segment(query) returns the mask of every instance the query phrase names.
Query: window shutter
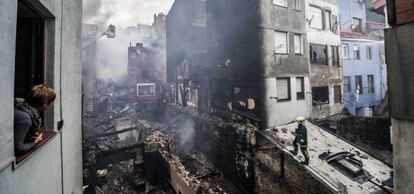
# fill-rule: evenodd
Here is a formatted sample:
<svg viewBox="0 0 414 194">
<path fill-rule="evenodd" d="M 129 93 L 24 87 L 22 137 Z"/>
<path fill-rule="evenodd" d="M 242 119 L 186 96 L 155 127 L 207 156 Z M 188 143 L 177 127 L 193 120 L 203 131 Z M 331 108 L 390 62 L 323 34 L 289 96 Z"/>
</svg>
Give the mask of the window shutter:
<svg viewBox="0 0 414 194">
<path fill-rule="evenodd" d="M 282 79 L 277 79 L 277 96 L 279 100 L 288 99 L 289 99 L 289 79 L 285 79 L 281 78 Z"/>
</svg>

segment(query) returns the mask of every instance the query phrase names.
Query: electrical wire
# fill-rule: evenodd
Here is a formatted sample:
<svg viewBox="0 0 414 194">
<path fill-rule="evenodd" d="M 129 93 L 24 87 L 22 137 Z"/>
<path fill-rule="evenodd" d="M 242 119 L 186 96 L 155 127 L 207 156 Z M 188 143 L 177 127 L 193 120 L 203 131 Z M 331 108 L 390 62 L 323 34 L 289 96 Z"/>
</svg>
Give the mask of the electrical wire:
<svg viewBox="0 0 414 194">
<path fill-rule="evenodd" d="M 62 96 L 62 66 L 63 68 L 62 61 L 62 56 L 63 50 L 62 52 L 63 47 L 62 42 L 63 44 L 63 29 L 64 5 L 64 0 L 61 0 L 61 6 L 60 31 L 60 57 L 59 80 L 59 90 L 60 110 L 60 120 L 58 123 L 58 129 L 60 132 L 60 145 L 61 173 L 61 184 L 62 194 L 64 194 L 64 180 L 63 161 L 63 134 L 62 130 L 63 124 L 63 115 L 62 106 L 63 108 L 62 101 L 63 103 Z"/>
</svg>

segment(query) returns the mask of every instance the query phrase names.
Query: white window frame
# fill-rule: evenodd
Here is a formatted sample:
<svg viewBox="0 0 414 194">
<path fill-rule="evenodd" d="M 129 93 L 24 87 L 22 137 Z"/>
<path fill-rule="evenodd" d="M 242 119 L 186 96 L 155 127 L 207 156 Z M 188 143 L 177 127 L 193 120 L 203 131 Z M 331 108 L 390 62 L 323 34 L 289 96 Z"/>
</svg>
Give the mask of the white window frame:
<svg viewBox="0 0 414 194">
<path fill-rule="evenodd" d="M 288 5 L 288 0 L 273 0 L 273 5 L 276 5 L 282 7 L 286 7 L 287 9 Z"/>
<path fill-rule="evenodd" d="M 140 83 L 138 84 L 137 85 L 137 96 L 140 97 L 156 96 L 156 87 L 155 83 Z M 141 87 L 142 86 L 153 86 L 154 90 L 153 89 L 153 94 L 145 95 L 140 95 L 139 92 L 139 87 Z"/>
<path fill-rule="evenodd" d="M 303 54 L 303 38 L 301 34 L 294 34 L 294 46 L 295 54 Z M 299 44 L 299 49 L 298 47 Z"/>
<path fill-rule="evenodd" d="M 311 23 L 310 23 L 309 27 L 314 29 L 318 29 L 322 30 L 324 26 L 323 21 L 323 10 L 320 8 L 316 6 L 310 5 L 309 8 L 309 12 L 310 14 L 309 19 L 311 19 Z M 317 21 L 318 21 L 319 19 L 319 22 L 314 22 Z"/>
<path fill-rule="evenodd" d="M 274 32 L 275 46 L 275 53 L 278 54 L 289 54 L 289 37 L 287 32 L 275 31 Z M 282 35 L 279 37 L 285 36 L 285 43 L 285 47 L 283 47 L 284 44 L 280 44 L 278 41 L 277 35 Z M 280 47 L 282 48 L 277 48 Z"/>
<path fill-rule="evenodd" d="M 341 58 L 344 59 L 349 59 L 349 45 L 347 44 L 342 44 L 341 47 Z"/>
</svg>

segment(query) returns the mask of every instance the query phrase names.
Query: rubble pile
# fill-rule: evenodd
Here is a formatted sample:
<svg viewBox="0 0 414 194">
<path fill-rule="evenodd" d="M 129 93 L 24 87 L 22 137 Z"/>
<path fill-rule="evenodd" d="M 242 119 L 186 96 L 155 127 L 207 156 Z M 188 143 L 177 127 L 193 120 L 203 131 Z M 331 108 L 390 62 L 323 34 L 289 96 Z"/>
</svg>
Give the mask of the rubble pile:
<svg viewBox="0 0 414 194">
<path fill-rule="evenodd" d="M 146 137 L 146 145 L 146 152 L 152 149 L 158 149 L 162 157 L 169 165 L 172 170 L 177 172 L 184 183 L 196 193 L 239 193 L 238 189 L 230 182 L 210 163 L 205 158 L 200 152 L 194 152 L 190 154 L 177 153 L 180 151 L 176 135 L 174 132 L 170 131 L 166 134 L 164 134 L 159 131 L 154 131 Z"/>
</svg>

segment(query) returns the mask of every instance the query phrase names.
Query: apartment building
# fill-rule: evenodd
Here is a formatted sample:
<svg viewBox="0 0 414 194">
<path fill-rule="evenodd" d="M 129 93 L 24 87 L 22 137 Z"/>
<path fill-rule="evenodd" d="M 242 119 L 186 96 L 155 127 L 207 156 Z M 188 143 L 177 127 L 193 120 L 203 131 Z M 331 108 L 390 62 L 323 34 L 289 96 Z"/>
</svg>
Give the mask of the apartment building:
<svg viewBox="0 0 414 194">
<path fill-rule="evenodd" d="M 342 112 L 344 106 L 342 98 L 343 90 L 342 69 L 339 52 L 341 42 L 339 30 L 339 2 L 336 0 L 306 0 L 306 7 L 307 34 L 309 45 L 310 81 L 312 89 L 312 118 L 324 118 Z"/>
</svg>

